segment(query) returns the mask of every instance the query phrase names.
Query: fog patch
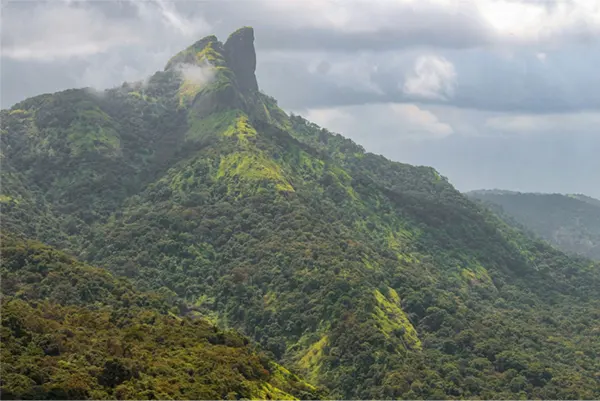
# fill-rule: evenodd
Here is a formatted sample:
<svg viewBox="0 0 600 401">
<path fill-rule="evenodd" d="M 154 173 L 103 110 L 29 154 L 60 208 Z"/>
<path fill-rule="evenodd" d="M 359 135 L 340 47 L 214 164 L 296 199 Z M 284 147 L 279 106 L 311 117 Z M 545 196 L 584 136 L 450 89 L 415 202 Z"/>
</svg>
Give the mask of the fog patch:
<svg viewBox="0 0 600 401">
<path fill-rule="evenodd" d="M 209 63 L 205 58 L 199 64 L 185 63 L 179 63 L 174 66 L 174 70 L 178 72 L 185 81 L 200 86 L 204 86 L 214 81 L 216 75 L 216 71 L 213 65 Z"/>
<path fill-rule="evenodd" d="M 110 89 L 100 89 L 93 87 L 86 87 L 81 89 L 83 90 L 83 91 L 90 95 L 100 98 L 105 98 L 109 90 Z"/>
</svg>

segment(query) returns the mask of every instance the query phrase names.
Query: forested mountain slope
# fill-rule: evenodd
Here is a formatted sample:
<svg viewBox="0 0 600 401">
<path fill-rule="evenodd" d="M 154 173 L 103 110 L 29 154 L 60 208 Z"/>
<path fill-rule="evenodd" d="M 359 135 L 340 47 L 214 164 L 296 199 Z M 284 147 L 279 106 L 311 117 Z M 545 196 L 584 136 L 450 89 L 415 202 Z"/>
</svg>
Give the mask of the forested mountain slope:
<svg viewBox="0 0 600 401">
<path fill-rule="evenodd" d="M 481 200 L 499 206 L 502 212 L 510 216 L 538 236 L 553 244 L 563 251 L 571 253 L 577 253 L 593 259 L 600 260 L 600 201 L 584 195 L 571 195 L 524 193 L 501 191 L 484 191 L 470 191 L 467 195 L 472 198 Z"/>
<path fill-rule="evenodd" d="M 225 327 L 234 327 L 262 345 L 275 358 L 304 375 L 311 383 L 326 386 L 334 398 L 495 398 L 512 399 L 521 397 L 587 399 L 600 397 L 600 327 L 600 266 L 586 259 L 570 257 L 526 235 L 466 198 L 432 168 L 405 165 L 365 152 L 362 146 L 296 116 L 287 116 L 273 99 L 257 90 L 252 28 L 241 28 L 224 43 L 209 35 L 174 57 L 146 83 L 129 84 L 97 94 L 82 89 L 32 98 L 2 112 L 3 163 L 15 172 L 3 187 L 3 217 L 18 232 L 72 251 L 81 258 L 129 278 L 139 290 L 156 290 Z"/>
<path fill-rule="evenodd" d="M 166 297 L 157 294 L 137 292 L 127 280 L 114 278 L 106 271 L 83 264 L 63 253 L 34 241 L 24 241 L 11 236 L 2 236 L 2 279 L 2 358 L 0 392 L 2 399 L 211 399 L 238 398 L 271 399 L 314 398 L 322 395 L 316 389 L 254 350 L 247 339 L 232 331 L 222 331 L 201 318 L 180 318 L 170 310 L 174 307 Z"/>
</svg>

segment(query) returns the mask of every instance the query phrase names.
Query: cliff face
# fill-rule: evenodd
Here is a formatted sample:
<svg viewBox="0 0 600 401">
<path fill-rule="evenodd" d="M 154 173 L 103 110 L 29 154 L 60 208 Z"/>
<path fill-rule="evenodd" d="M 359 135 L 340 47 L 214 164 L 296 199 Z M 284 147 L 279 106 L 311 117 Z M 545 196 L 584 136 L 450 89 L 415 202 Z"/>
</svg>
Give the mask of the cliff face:
<svg viewBox="0 0 600 401">
<path fill-rule="evenodd" d="M 236 76 L 240 90 L 245 91 L 258 91 L 258 86 L 255 75 L 256 63 L 256 55 L 254 47 L 254 30 L 250 27 L 244 27 L 231 34 L 225 43 L 224 48 L 227 60 L 230 67 Z"/>
</svg>

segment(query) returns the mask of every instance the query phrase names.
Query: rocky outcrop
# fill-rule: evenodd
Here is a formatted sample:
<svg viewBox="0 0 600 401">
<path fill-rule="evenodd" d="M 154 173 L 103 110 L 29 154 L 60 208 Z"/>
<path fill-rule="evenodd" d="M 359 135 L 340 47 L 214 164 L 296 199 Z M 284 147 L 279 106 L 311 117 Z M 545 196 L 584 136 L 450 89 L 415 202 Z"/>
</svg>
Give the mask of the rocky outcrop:
<svg viewBox="0 0 600 401">
<path fill-rule="evenodd" d="M 256 64 L 256 55 L 254 45 L 254 30 L 250 27 L 243 27 L 231 34 L 224 45 L 225 56 L 229 67 L 234 73 L 240 90 L 245 91 L 258 91 L 258 86 L 255 74 Z"/>
</svg>

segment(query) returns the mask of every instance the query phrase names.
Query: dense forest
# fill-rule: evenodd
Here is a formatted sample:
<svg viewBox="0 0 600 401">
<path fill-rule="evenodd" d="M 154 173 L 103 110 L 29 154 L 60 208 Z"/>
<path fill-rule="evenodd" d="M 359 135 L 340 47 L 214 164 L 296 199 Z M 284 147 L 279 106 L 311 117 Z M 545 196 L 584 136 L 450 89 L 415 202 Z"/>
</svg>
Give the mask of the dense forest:
<svg viewBox="0 0 600 401">
<path fill-rule="evenodd" d="M 89 372 L 90 393 L 67 393 L 70 398 L 149 397 L 202 398 L 243 397 L 329 397 L 339 399 L 442 399 L 473 398 L 498 399 L 600 399 L 600 264 L 580 257 L 566 255 L 502 219 L 490 209 L 465 197 L 434 169 L 398 163 L 370 153 L 352 141 L 278 108 L 276 100 L 259 91 L 254 73 L 255 63 L 252 28 L 241 28 L 224 43 L 211 35 L 174 56 L 162 70 L 143 82 L 126 84 L 99 94 L 89 90 L 73 90 L 30 98 L 2 112 L 2 228 L 16 237 L 39 240 L 123 278 L 142 294 L 156 294 L 175 310 L 146 295 L 137 303 L 150 312 L 137 313 L 122 311 L 123 294 L 101 302 L 66 279 L 67 290 L 56 293 L 39 278 L 17 278 L 15 270 L 48 268 L 19 258 L 2 269 L 15 282 L 6 291 L 20 316 L 36 316 L 44 334 L 56 334 L 57 330 L 93 330 L 89 325 L 117 313 L 101 333 L 85 336 L 66 352 Z M 15 396 L 39 389 L 27 371 L 39 369 L 52 354 L 29 359 L 26 340 L 3 323 L 3 332 L 15 345 L 3 350 L 16 366 L 1 382 Z M 109 389 L 101 378 L 112 351 L 106 341 L 116 333 L 140 332 L 143 344 L 129 354 L 122 368 L 141 373 Z M 164 355 L 164 372 L 202 384 L 173 383 L 152 391 L 162 381 L 146 358 L 149 353 Z M 188 349 L 210 354 L 214 346 L 229 347 L 228 361 L 216 360 L 212 367 L 196 367 Z M 43 389 L 61 388 L 69 373 L 52 371 L 44 375 Z M 81 356 L 95 337 L 107 346 L 101 359 Z M 229 371 L 227 383 L 212 383 L 238 358 L 249 376 Z M 199 82 L 185 72 L 192 68 L 210 69 L 210 80 Z M 66 320 L 69 310 L 96 317 L 85 320 Z M 221 333 L 233 343 L 211 344 L 212 332 Z M 59 297 L 72 292 L 79 303 L 74 304 Z M 102 279 L 90 278 L 89 286 L 102 288 Z M 327 392 L 317 393 L 298 376 Z M 269 357 L 255 356 L 251 343 Z M 20 293 L 32 287 L 37 299 Z M 272 358 L 289 370 L 264 362 Z M 249 344 L 232 332 L 231 328 L 251 340 Z M 57 309 L 48 318 L 44 307 Z M 57 287 L 63 279 L 51 277 Z"/>
<path fill-rule="evenodd" d="M 508 218 L 521 225 L 538 237 L 547 241 L 565 252 L 578 254 L 600 261 L 600 201 L 584 195 L 576 194 L 571 195 L 551 194 L 523 193 L 506 191 L 483 190 L 468 192 L 467 196 L 484 202 L 506 220 Z"/>
<path fill-rule="evenodd" d="M 156 293 L 139 293 L 128 280 L 115 278 L 105 270 L 86 265 L 61 252 L 37 242 L 3 236 L 1 269 L 2 279 L 2 357 L 0 393 L 3 399 L 232 399 L 247 398 L 270 399 L 317 398 L 322 395 L 318 390 L 275 363 L 249 343 L 248 339 L 233 331 L 222 331 L 201 317 L 178 317 L 180 310 L 176 302 Z"/>
</svg>

